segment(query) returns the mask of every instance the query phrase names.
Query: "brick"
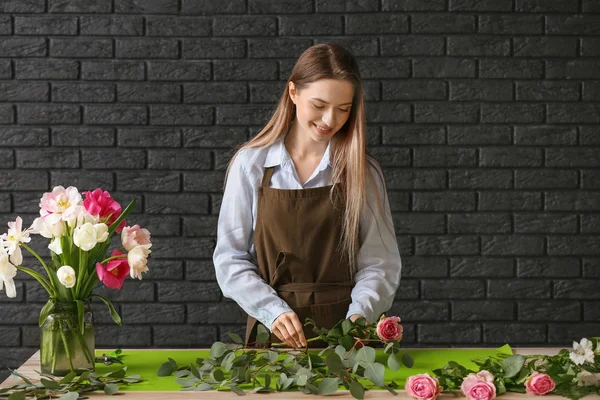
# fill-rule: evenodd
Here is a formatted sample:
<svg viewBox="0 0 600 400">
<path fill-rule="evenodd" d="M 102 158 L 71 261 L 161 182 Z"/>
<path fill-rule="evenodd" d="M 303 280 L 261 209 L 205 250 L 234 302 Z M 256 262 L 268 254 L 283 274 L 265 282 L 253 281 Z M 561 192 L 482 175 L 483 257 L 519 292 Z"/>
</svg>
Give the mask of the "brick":
<svg viewBox="0 0 600 400">
<path fill-rule="evenodd" d="M 15 27 L 15 34 L 20 35 L 77 35 L 77 18 L 68 16 L 61 17 L 57 16 L 47 17 L 22 17 L 16 16 L 14 21 Z"/>
<path fill-rule="evenodd" d="M 475 149 L 448 147 L 429 147 L 425 148 L 417 148 L 413 150 L 414 157 L 413 164 L 416 167 L 431 167 L 435 166 L 442 167 L 458 167 L 475 166 L 477 163 Z"/>
<path fill-rule="evenodd" d="M 246 5 L 244 0 L 233 0 L 226 2 L 215 2 L 207 0 L 182 0 L 181 3 L 182 13 L 186 15 L 196 14 L 203 15 L 208 15 L 210 16 L 220 14 L 246 14 Z"/>
<path fill-rule="evenodd" d="M 35 101 L 42 102 L 48 101 L 49 97 L 49 86 L 47 83 L 29 82 L 9 81 L 7 82 L 0 82 L 0 101 L 21 102 Z"/>
<path fill-rule="evenodd" d="M 573 321 L 578 322 L 581 314 L 581 306 L 579 302 L 559 301 L 547 301 L 543 302 L 537 301 L 531 301 L 527 302 L 518 302 L 518 318 L 520 321 L 545 322 Z"/>
<path fill-rule="evenodd" d="M 181 88 L 179 85 L 171 84 L 153 84 L 131 83 L 119 83 L 117 86 L 117 95 L 118 101 L 126 103 L 130 102 L 137 103 L 176 103 L 180 102 L 181 94 Z"/>
<path fill-rule="evenodd" d="M 485 123 L 540 123 L 544 121 L 545 113 L 544 105 L 540 104 L 507 103 L 502 105 L 501 103 L 495 104 L 487 103 L 481 105 L 481 120 Z"/>
<path fill-rule="evenodd" d="M 389 81 L 384 84 L 382 88 L 382 100 L 444 100 L 446 97 L 446 86 L 444 82 L 428 80 L 420 80 L 410 79 L 412 80 L 396 81 Z"/>
<path fill-rule="evenodd" d="M 112 128 L 96 127 L 58 127 L 52 129 L 52 144 L 56 146 L 69 146 L 78 147 L 83 146 L 87 147 L 94 146 L 113 146 L 114 142 L 114 133 Z"/>
<path fill-rule="evenodd" d="M 444 38 L 439 36 L 412 35 L 384 36 L 381 39 L 381 54 L 384 56 L 423 56 L 444 55 Z"/>
<path fill-rule="evenodd" d="M 79 153 L 77 150 L 63 149 L 28 149 L 26 150 L 17 150 L 16 153 L 17 168 L 24 169 L 32 168 L 36 169 L 59 168 L 80 168 Z"/>
<path fill-rule="evenodd" d="M 448 233 L 511 233 L 512 223 L 511 218 L 509 214 L 477 213 L 468 213 L 464 214 L 454 214 L 448 215 Z"/>
<path fill-rule="evenodd" d="M 442 254 L 449 255 L 473 255 L 478 253 L 478 238 L 475 236 L 470 236 L 464 235 L 460 237 L 438 236 L 420 236 L 415 238 L 415 254 L 420 255 L 438 255 Z"/>
<path fill-rule="evenodd" d="M 46 0 L 29 0 L 25 1 L 21 0 L 4 0 L 0 6 L 0 12 L 9 13 L 44 13 Z"/>
<path fill-rule="evenodd" d="M 437 103 L 427 104 L 419 103 L 415 105 L 415 122 L 420 123 L 473 123 L 477 121 L 479 110 L 479 106 L 475 104 Z"/>
<path fill-rule="evenodd" d="M 83 61 L 81 66 L 83 79 L 88 80 L 144 80 L 145 67 L 143 62 L 119 60 L 105 61 Z"/>
<path fill-rule="evenodd" d="M 89 124 L 145 124 L 147 121 L 147 112 L 146 107 L 140 106 L 108 105 L 89 105 L 84 107 L 84 123 Z"/>
<path fill-rule="evenodd" d="M 276 19 L 272 17 L 242 16 L 225 16 L 221 17 L 214 17 L 212 35 L 216 37 L 235 36 L 246 36 L 250 37 L 257 36 L 275 36 L 277 33 L 277 28 Z"/>
<path fill-rule="evenodd" d="M 213 282 L 216 280 L 215 273 L 215 268 L 211 258 L 210 260 L 194 260 L 186 261 L 185 270 L 185 279 L 193 281 L 209 281 Z"/>
<path fill-rule="evenodd" d="M 153 251 L 156 256 L 162 258 L 172 258 L 176 257 L 187 258 L 207 258 L 212 257 L 215 245 L 215 241 L 211 238 L 177 238 L 173 239 L 167 238 L 156 238 L 153 241 Z"/>
<path fill-rule="evenodd" d="M 176 172 L 166 171 L 138 171 L 132 172 L 126 171 L 124 172 L 117 172 L 116 177 L 119 190 L 122 186 L 122 190 L 135 191 L 148 191 L 152 192 L 156 191 L 165 192 L 170 192 L 179 191 L 180 185 L 180 174 Z"/>
<path fill-rule="evenodd" d="M 404 103 L 394 102 L 388 102 L 382 103 L 373 104 L 367 111 L 366 119 L 374 123 L 403 122 L 408 122 L 410 119 L 410 105 Z"/>
<path fill-rule="evenodd" d="M 374 12 L 379 11 L 379 4 L 366 0 L 360 0 L 351 2 L 347 2 L 342 0 L 316 0 L 316 11 L 319 13 L 352 12 Z"/>
<path fill-rule="evenodd" d="M 117 142 L 120 147 L 158 147 L 162 148 L 167 147 L 179 147 L 181 140 L 181 130 L 176 128 L 154 128 L 150 127 L 146 128 L 139 128 L 119 128 L 117 134 Z"/>
<path fill-rule="evenodd" d="M 433 0 L 428 2 L 424 2 L 417 0 L 383 0 L 382 5 L 382 11 L 444 11 L 446 6 L 446 0 Z"/>
<path fill-rule="evenodd" d="M 277 63 L 265 60 L 237 60 L 231 61 L 219 60 L 213 62 L 215 70 L 214 71 L 214 79 L 222 81 L 229 80 L 243 81 L 248 80 L 271 80 L 276 79 L 277 73 Z"/>
<path fill-rule="evenodd" d="M 219 106 L 216 107 L 216 123 L 220 125 L 259 125 L 263 121 L 269 118 L 271 111 L 271 107 L 260 105 L 245 105 Z"/>
<path fill-rule="evenodd" d="M 417 337 L 418 343 L 429 344 L 455 343 L 468 344 L 480 343 L 482 332 L 479 324 L 467 324 L 463 323 L 459 324 L 450 323 L 446 324 L 438 324 L 422 324 L 418 325 Z"/>
<path fill-rule="evenodd" d="M 66 39 L 56 38 L 49 39 L 50 45 L 50 56 L 55 57 L 70 57 L 79 58 L 83 57 L 106 58 L 112 57 L 113 53 L 113 45 L 111 39 L 100 39 L 88 38 L 78 39 L 70 38 Z"/>
<path fill-rule="evenodd" d="M 4 303 L 0 308 L 0 321 L 2 321 L 3 325 L 14 325 L 37 324 L 39 320 L 39 313 L 43 305 L 44 304 L 22 304 L 12 303 L 8 304 Z"/>
<path fill-rule="evenodd" d="M 159 301 L 164 303 L 171 302 L 179 302 L 188 304 L 191 302 L 212 302 L 219 301 L 221 296 L 221 288 L 215 283 L 181 282 L 158 282 L 158 295 Z"/>
<path fill-rule="evenodd" d="M 1 150 L 0 151 L 0 168 L 5 169 L 13 169 L 14 167 L 14 158 L 13 151 L 11 150 L 3 149 Z"/>
<path fill-rule="evenodd" d="M 583 304 L 584 308 L 584 319 L 585 321 L 596 322 L 600 320 L 600 316 L 599 312 L 600 308 L 598 302 L 586 302 Z"/>
<path fill-rule="evenodd" d="M 581 217 L 581 232 L 584 233 L 597 233 L 600 231 L 598 221 L 599 223 L 598 216 L 594 215 L 585 215 Z M 595 184 L 596 188 L 599 185 Z"/>
<path fill-rule="evenodd" d="M 443 234 L 445 222 L 442 215 L 423 214 L 421 213 L 411 212 L 413 213 L 395 213 L 393 216 L 393 220 L 396 233 L 401 233 L 408 234 L 406 233 L 425 234 Z"/>
<path fill-rule="evenodd" d="M 20 332 L 18 327 L 0 327 L 0 334 L 5 339 L 1 346 L 4 347 L 20 347 Z"/>
<path fill-rule="evenodd" d="M 208 210 L 208 196 L 205 194 L 196 194 L 179 193 L 175 194 L 147 194 L 145 197 L 145 212 L 149 214 L 206 214 Z"/>
<path fill-rule="evenodd" d="M 510 324 L 504 323 L 485 323 L 483 326 L 483 334 L 485 343 L 495 343 L 502 344 L 507 343 L 538 344 L 542 345 L 546 343 L 546 324 L 532 324 L 514 323 Z"/>
<path fill-rule="evenodd" d="M 95 289 L 97 294 L 99 294 L 105 297 L 112 302 L 118 303 L 135 302 L 151 302 L 155 300 L 154 295 L 155 283 L 151 282 L 134 280 L 125 280 L 121 289 L 117 291 L 101 286 Z M 152 250 L 154 253 L 154 248 Z"/>
<path fill-rule="evenodd" d="M 12 77 L 12 71 L 11 60 L 0 60 L 0 79 L 11 79 Z"/>
<path fill-rule="evenodd" d="M 332 42 L 340 44 L 349 51 L 356 57 L 373 57 L 379 55 L 379 47 L 378 40 L 371 36 L 359 37 L 361 36 L 320 36 L 314 39 L 315 44 Z M 286 80 L 289 75 L 287 71 L 281 75 L 281 79 Z M 293 66 L 292 63 L 289 68 L 290 73 Z"/>
<path fill-rule="evenodd" d="M 515 232 L 528 233 L 577 233 L 577 215 L 563 215 L 549 214 L 545 215 L 541 214 L 522 214 L 520 215 L 515 215 Z"/>
<path fill-rule="evenodd" d="M 150 123 L 154 125 L 210 125 L 214 120 L 212 107 L 205 107 L 188 105 L 166 106 L 158 105 L 154 106 L 150 106 Z"/>
<path fill-rule="evenodd" d="M 404 257 L 402 261 L 402 276 L 409 278 L 440 278 L 448 276 L 448 260 L 444 257 L 435 258 L 433 257 Z"/>
<path fill-rule="evenodd" d="M 576 258 L 571 258 L 561 257 L 559 258 L 530 258 L 519 258 L 517 261 L 517 276 L 523 278 L 559 278 L 580 277 L 580 261 Z"/>
<path fill-rule="evenodd" d="M 186 313 L 184 305 L 172 304 L 124 304 L 122 316 L 123 320 L 127 322 L 127 324 L 180 324 L 185 322 Z"/>
<path fill-rule="evenodd" d="M 101 186 L 105 190 L 112 191 L 115 186 L 112 172 L 86 171 L 85 175 L 78 171 L 52 171 L 50 174 L 50 186 L 53 187 L 59 185 L 71 185 L 76 187 L 80 190 L 93 190 Z"/>
<path fill-rule="evenodd" d="M 513 51 L 515 57 L 575 57 L 577 49 L 577 38 L 538 37 L 528 37 L 524 38 L 514 38 L 513 43 L 514 47 Z"/>
<path fill-rule="evenodd" d="M 403 323 L 409 322 L 438 321 L 449 321 L 449 308 L 447 302 L 435 301 L 425 301 L 421 300 L 417 302 L 406 301 L 395 305 L 386 313 L 393 315 L 401 315 Z"/>
<path fill-rule="evenodd" d="M 161 80 L 168 81 L 191 80 L 209 80 L 211 76 L 211 63 L 207 61 L 148 61 L 148 80 Z"/>
<path fill-rule="evenodd" d="M 420 170 L 395 168 L 393 169 L 390 168 L 386 170 L 386 181 L 388 190 L 391 189 L 439 189 L 446 188 L 446 174 L 442 171 L 428 170 Z"/>
<path fill-rule="evenodd" d="M 596 193 L 592 191 L 581 191 L 577 192 L 546 192 L 546 200 L 545 209 L 550 210 L 569 211 L 573 210 L 590 211 L 594 210 L 600 206 L 600 196 Z"/>
<path fill-rule="evenodd" d="M 565 68 L 564 78 L 571 79 L 600 79 L 600 61 L 596 60 L 571 60 L 566 63 Z M 548 70 L 548 75 L 550 72 Z"/>
<path fill-rule="evenodd" d="M 217 228 L 218 216 L 214 215 L 209 216 L 196 216 L 184 217 L 183 222 L 183 235 L 189 237 L 199 237 L 204 236 L 217 237 Z"/>
<path fill-rule="evenodd" d="M 118 165 L 120 169 L 140 169 L 144 168 L 146 161 L 145 152 L 141 150 L 120 149 L 117 148 L 113 149 L 82 149 L 82 166 L 86 169 L 114 169 L 114 165 Z"/>
<path fill-rule="evenodd" d="M 473 126 L 465 125 L 450 125 L 448 128 L 448 144 L 455 145 L 474 145 L 478 144 L 483 145 L 496 145 L 511 144 L 512 140 L 511 135 L 511 128 L 507 126 L 501 126 L 477 125 Z"/>
<path fill-rule="evenodd" d="M 214 324 L 218 323 L 229 324 L 243 324 L 246 322 L 248 315 L 235 303 L 211 303 L 207 304 L 190 304 L 187 306 L 188 316 L 188 322 L 192 323 L 207 324 Z"/>
<path fill-rule="evenodd" d="M 566 2 L 559 0 L 515 0 L 516 2 L 515 8 L 517 12 L 557 12 L 578 13 L 578 4 L 571 2 Z"/>
<path fill-rule="evenodd" d="M 481 11 L 485 12 L 502 11 L 512 11 L 512 0 L 449 0 L 449 11 Z"/>
<path fill-rule="evenodd" d="M 74 124 L 79 123 L 81 118 L 79 106 L 71 105 L 49 105 L 38 104 L 32 105 L 23 104 L 18 106 L 18 113 L 19 123 L 24 124 Z"/>
<path fill-rule="evenodd" d="M 547 149 L 546 154 L 546 165 L 550 167 L 599 167 L 599 161 L 596 154 L 588 148 L 563 148 Z"/>
<path fill-rule="evenodd" d="M 144 21 L 142 16 L 114 15 L 99 15 L 95 16 L 85 15 L 79 16 L 80 30 L 82 35 L 90 36 L 94 36 L 98 35 L 103 36 L 139 36 L 143 35 L 144 29 Z"/>
<path fill-rule="evenodd" d="M 571 322 L 567 323 L 558 323 L 548 324 L 548 343 L 552 345 L 561 345 L 567 348 L 573 347 L 572 346 L 573 339 L 579 340 L 584 337 L 593 337 L 600 328 L 600 324 L 596 323 L 576 323 Z"/>
<path fill-rule="evenodd" d="M 113 102 L 115 99 L 115 89 L 114 84 L 109 84 L 101 83 L 97 84 L 87 83 L 54 83 L 52 86 L 52 100 L 58 102 L 71 102 L 75 103 L 86 102 Z"/>
<path fill-rule="evenodd" d="M 505 59 L 481 59 L 479 65 L 479 76 L 482 78 L 512 78 L 521 79 L 530 78 L 534 79 L 536 78 L 540 79 L 544 77 L 544 62 L 540 60 Z"/>
<path fill-rule="evenodd" d="M 218 192 L 222 190 L 225 173 L 221 171 L 205 171 L 196 173 L 188 172 L 184 173 L 184 191 L 205 191 Z"/>
<path fill-rule="evenodd" d="M 99 325 L 95 326 L 95 346 L 100 347 L 112 348 L 115 347 L 146 347 L 152 344 L 152 334 L 150 326 L 134 326 L 126 325 L 118 326 L 114 323 L 111 325 Z"/>
<path fill-rule="evenodd" d="M 543 158 L 543 154 L 541 149 L 529 148 L 507 147 L 498 147 L 494 148 L 481 148 L 479 155 L 479 165 L 485 167 L 537 167 L 542 166 Z"/>
<path fill-rule="evenodd" d="M 443 126 L 433 125 L 424 125 L 420 124 L 402 125 L 396 124 L 394 125 L 384 127 L 382 140 L 384 145 L 423 144 L 445 144 L 445 130 Z"/>
<path fill-rule="evenodd" d="M 475 16 L 461 14 L 448 13 L 444 14 L 415 14 L 411 16 L 411 33 L 474 33 L 476 30 L 475 25 L 476 21 Z"/>
<path fill-rule="evenodd" d="M 9 193 L 5 193 L 1 195 L 0 196 L 0 212 L 5 213 L 7 213 L 12 212 L 11 197 Z"/>
<path fill-rule="evenodd" d="M 405 78 L 409 77 L 410 71 L 410 60 L 391 58 L 378 58 L 376 59 L 364 59 L 359 62 L 361 72 L 361 76 L 365 79 L 372 79 Z"/>
<path fill-rule="evenodd" d="M 175 236 L 180 235 L 181 229 L 179 216 L 160 216 L 138 215 L 135 222 L 141 226 L 146 227 L 154 236 Z M 155 271 L 152 273 L 149 272 L 148 279 L 153 279 L 156 275 L 167 271 Z M 153 263 L 157 261 L 159 260 L 154 260 Z M 157 263 L 152 265 L 158 265 Z"/>
<path fill-rule="evenodd" d="M 179 7 L 178 0 L 150 0 L 152 1 L 144 0 L 115 0 L 115 13 L 125 13 L 158 14 L 177 13 Z"/>
<path fill-rule="evenodd" d="M 186 59 L 203 59 L 226 58 L 242 58 L 247 54 L 246 45 L 246 41 L 238 38 L 211 38 L 209 39 L 182 39 L 182 57 Z"/>
<path fill-rule="evenodd" d="M 15 111 L 13 106 L 9 105 L 0 105 L 0 123 L 3 124 L 9 124 L 14 123 L 15 119 Z"/>
<path fill-rule="evenodd" d="M 410 153 L 408 149 L 395 148 L 383 147 L 370 147 L 369 150 L 370 155 L 374 157 L 378 161 L 380 165 L 384 167 L 389 166 L 401 166 L 408 167 L 410 164 Z"/>
<path fill-rule="evenodd" d="M 583 82 L 583 100 L 586 101 L 599 101 L 600 99 L 600 82 Z"/>
<path fill-rule="evenodd" d="M 450 100 L 467 101 L 509 101 L 513 100 L 513 90 L 511 82 L 490 80 L 465 80 L 463 81 L 451 81 L 450 84 L 449 94 Z"/>
<path fill-rule="evenodd" d="M 544 254 L 544 238 L 535 236 L 519 235 L 514 234 L 509 236 L 505 235 L 496 235 L 482 236 L 482 255 L 540 255 Z"/>
<path fill-rule="evenodd" d="M 596 278 L 600 277 L 600 268 L 598 268 L 599 264 L 598 265 L 599 260 L 598 259 L 590 258 L 584 258 L 583 261 L 583 277 L 587 278 L 592 277 L 592 278 Z"/>
<path fill-rule="evenodd" d="M 516 211 L 521 210 L 540 210 L 542 206 L 541 193 L 514 191 L 512 192 L 480 192 L 479 209 L 484 210 L 505 211 L 512 210 Z"/>
<path fill-rule="evenodd" d="M 592 171 L 584 170 L 582 173 L 581 184 L 582 188 L 588 189 L 592 189 L 599 188 L 600 186 L 600 174 L 598 174 L 598 171 Z"/>
<path fill-rule="evenodd" d="M 193 83 L 185 84 L 183 88 L 184 93 L 183 98 L 185 103 L 205 103 L 209 104 L 220 103 L 246 103 L 248 100 L 246 84 L 241 82 L 208 82 L 204 83 Z"/>
<path fill-rule="evenodd" d="M 452 56 L 508 56 L 510 52 L 510 40 L 501 37 L 493 36 L 478 35 L 476 36 L 448 36 L 448 54 Z"/>
<path fill-rule="evenodd" d="M 274 38 L 251 38 L 247 39 L 248 45 L 248 58 L 269 58 L 294 57 L 312 45 L 312 39 L 304 38 L 272 37 Z"/>
<path fill-rule="evenodd" d="M 483 298 L 485 293 L 485 282 L 482 280 L 469 280 L 465 279 L 457 280 L 450 280 L 446 279 L 442 280 L 435 280 L 429 279 L 422 282 L 423 297 L 429 299 L 474 299 Z"/>
<path fill-rule="evenodd" d="M 600 33 L 600 23 L 596 17 L 584 15 L 550 15 L 546 17 L 546 33 L 550 34 L 565 35 L 596 35 Z"/>
<path fill-rule="evenodd" d="M 174 39 L 147 39 L 128 38 L 124 39 L 116 39 L 116 57 L 121 58 L 137 58 L 150 59 L 173 58 L 179 58 L 179 51 L 178 40 Z"/>
<path fill-rule="evenodd" d="M 352 35 L 406 33 L 408 32 L 408 20 L 407 15 L 390 13 L 363 13 L 359 15 L 346 15 L 345 33 Z"/>
<path fill-rule="evenodd" d="M 598 291 L 600 284 L 597 280 L 588 280 L 578 279 L 576 280 L 554 280 L 554 298 L 561 299 L 569 299 L 580 300 L 584 299 L 589 300 L 595 300 L 600 299 L 600 295 Z"/>
<path fill-rule="evenodd" d="M 495 299 L 551 299 L 552 281 L 537 279 L 497 279 L 488 281 L 488 297 Z"/>
<path fill-rule="evenodd" d="M 183 269 L 183 261 L 179 260 L 158 260 L 154 259 L 156 260 L 152 260 L 152 264 L 148 272 L 144 276 L 144 280 L 184 280 Z M 151 230 L 152 234 L 156 234 L 156 230 Z M 140 222 L 136 218 L 136 223 Z"/>
<path fill-rule="evenodd" d="M 211 26 L 212 22 L 210 18 L 200 17 L 163 16 L 150 16 L 146 17 L 148 36 L 209 36 L 211 33 Z"/>
<path fill-rule="evenodd" d="M 429 192 L 415 192 L 412 197 L 412 210 L 417 211 L 475 211 L 476 197 L 475 193 L 459 192 L 446 191 L 440 192 Z"/>
<path fill-rule="evenodd" d="M 450 259 L 450 276 L 460 278 L 492 278 L 513 277 L 514 273 L 513 260 L 505 258 L 496 258 L 487 256 L 489 257 L 454 257 Z"/>
<path fill-rule="evenodd" d="M 48 0 L 48 11 L 51 12 L 76 13 L 110 13 L 112 6 L 112 0 Z"/>
<path fill-rule="evenodd" d="M 209 348 L 217 339 L 217 334 L 216 327 L 208 326 L 175 325 L 169 326 L 159 325 L 161 326 L 153 326 L 153 340 L 155 345 L 163 347 L 176 347 L 174 346 L 189 348 Z"/>
<path fill-rule="evenodd" d="M 343 16 L 335 16 L 314 14 L 309 16 L 299 15 L 283 16 L 279 17 L 279 24 L 278 35 L 283 36 L 299 36 L 322 35 L 343 35 Z M 327 2 L 326 5 L 330 5 L 334 2 Z"/>
<path fill-rule="evenodd" d="M 249 0 L 248 5 L 248 14 L 291 14 L 300 13 L 302 14 L 314 12 L 313 6 L 313 2 L 309 0 L 294 1 L 290 0 L 286 0 L 274 3 L 267 0 Z"/>
<path fill-rule="evenodd" d="M 13 37 L 12 37 L 10 38 L 4 38 L 0 43 L 0 52 L 5 57 L 42 57 L 47 55 L 47 44 L 44 38 Z"/>
<path fill-rule="evenodd" d="M 8 35 L 12 34 L 12 18 L 9 16 L 2 16 L 4 17 L 0 17 L 0 35 Z"/>
<path fill-rule="evenodd" d="M 544 23 L 543 16 L 531 15 L 481 15 L 479 18 L 479 32 L 489 34 L 504 34 L 509 31 L 511 35 L 532 34 L 544 34 L 543 29 Z"/>
<path fill-rule="evenodd" d="M 582 104 L 548 104 L 548 122 L 555 123 L 596 123 L 600 122 L 600 105 L 596 104 Z"/>
<path fill-rule="evenodd" d="M 544 145 L 548 146 L 559 145 L 575 145 L 577 142 L 577 128 L 566 126 L 537 126 L 516 126 L 514 135 L 515 139 L 515 144 L 520 145 Z"/>
<path fill-rule="evenodd" d="M 579 126 L 580 136 L 580 144 L 584 145 L 587 144 L 600 144 L 600 138 L 596 133 L 596 128 L 595 130 L 593 126 L 581 126 L 580 128 Z"/>
<path fill-rule="evenodd" d="M 511 301 L 453 301 L 451 312 L 453 321 L 479 321 L 502 320 L 510 321 L 514 320 L 516 305 Z"/>
<path fill-rule="evenodd" d="M 553 236 L 548 238 L 548 254 L 555 255 L 598 255 L 598 250 L 593 244 L 597 239 L 596 237 L 580 236 L 575 237 L 565 236 Z"/>
</svg>

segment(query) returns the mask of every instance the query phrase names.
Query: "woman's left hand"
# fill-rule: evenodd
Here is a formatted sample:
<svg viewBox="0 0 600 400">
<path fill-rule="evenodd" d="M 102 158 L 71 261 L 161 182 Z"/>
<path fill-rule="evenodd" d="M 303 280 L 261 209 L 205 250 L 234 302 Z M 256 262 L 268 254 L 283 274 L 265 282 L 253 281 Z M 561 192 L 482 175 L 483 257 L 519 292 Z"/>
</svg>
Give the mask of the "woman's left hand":
<svg viewBox="0 0 600 400">
<path fill-rule="evenodd" d="M 365 317 L 359 314 L 354 314 L 348 318 L 353 322 L 354 322 L 359 318 L 363 318 Z"/>
</svg>

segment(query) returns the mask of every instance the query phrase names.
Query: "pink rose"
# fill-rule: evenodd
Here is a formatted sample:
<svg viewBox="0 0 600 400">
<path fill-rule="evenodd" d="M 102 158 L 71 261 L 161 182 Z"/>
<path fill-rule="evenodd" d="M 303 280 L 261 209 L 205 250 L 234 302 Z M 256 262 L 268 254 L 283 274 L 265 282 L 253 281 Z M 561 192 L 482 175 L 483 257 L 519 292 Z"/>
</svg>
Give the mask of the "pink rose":
<svg viewBox="0 0 600 400">
<path fill-rule="evenodd" d="M 106 223 L 109 226 L 121 215 L 122 209 L 119 203 L 112 199 L 110 193 L 99 188 L 97 188 L 92 192 L 88 191 L 84 192 L 85 196 L 83 203 L 87 212 L 93 216 L 99 216 L 103 223 L 104 219 L 110 215 L 110 217 Z M 120 233 L 126 222 L 123 220 L 115 230 L 118 233 Z"/>
<path fill-rule="evenodd" d="M 378 337 L 383 341 L 390 341 L 394 340 L 401 341 L 403 333 L 403 328 L 400 324 L 401 319 L 397 316 L 387 317 L 386 319 L 385 315 L 382 315 L 377 325 L 376 330 Z"/>
<path fill-rule="evenodd" d="M 544 395 L 554 390 L 555 388 L 555 383 L 549 375 L 535 371 L 526 379 L 525 385 L 526 391 L 532 394 L 537 395 Z"/>
<path fill-rule="evenodd" d="M 147 229 L 143 228 L 136 224 L 132 227 L 124 227 L 121 233 L 122 244 L 125 249 L 129 251 L 138 245 L 142 245 L 151 244 L 150 238 L 151 234 Z"/>
<path fill-rule="evenodd" d="M 113 289 L 121 289 L 123 283 L 130 271 L 130 269 L 127 258 L 120 258 L 108 261 L 105 268 L 100 262 L 96 264 L 96 270 L 99 280 L 104 283 L 106 287 Z M 111 256 L 123 255 L 123 253 L 116 249 L 112 252 Z"/>
<path fill-rule="evenodd" d="M 485 370 L 475 374 L 470 374 L 466 377 L 465 377 L 461 386 L 461 392 L 470 400 L 493 400 L 496 396 L 496 388 L 493 382 L 494 378 L 490 372 Z"/>
<path fill-rule="evenodd" d="M 438 379 L 426 373 L 408 377 L 405 385 L 405 389 L 408 395 L 419 400 L 435 400 L 444 388 L 440 387 Z"/>
</svg>

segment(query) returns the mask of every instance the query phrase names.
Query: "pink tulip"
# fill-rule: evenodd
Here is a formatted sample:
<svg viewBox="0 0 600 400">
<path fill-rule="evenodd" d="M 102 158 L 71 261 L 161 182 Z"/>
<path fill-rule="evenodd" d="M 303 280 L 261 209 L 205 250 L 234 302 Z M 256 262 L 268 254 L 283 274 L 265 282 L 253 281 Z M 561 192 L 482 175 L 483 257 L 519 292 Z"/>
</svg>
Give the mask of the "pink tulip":
<svg viewBox="0 0 600 400">
<path fill-rule="evenodd" d="M 92 192 L 88 191 L 84 192 L 85 198 L 83 202 L 85 208 L 88 213 L 94 216 L 99 216 L 103 223 L 105 218 L 111 215 L 106 224 L 110 226 L 120 215 L 122 211 L 122 209 L 119 203 L 112 199 L 110 193 L 99 188 L 97 188 Z M 115 230 L 119 234 L 126 223 L 124 219 Z"/>
<path fill-rule="evenodd" d="M 128 276 L 130 269 L 127 258 L 119 258 L 107 262 L 106 267 L 99 263 L 96 264 L 96 270 L 99 280 L 104 283 L 105 286 L 112 289 L 120 290 L 126 277 Z M 112 252 L 111 256 L 123 255 L 123 253 L 116 249 Z"/>
<path fill-rule="evenodd" d="M 124 227 L 121 233 L 122 244 L 125 249 L 129 251 L 135 247 L 141 245 L 151 244 L 150 238 L 151 234 L 146 228 L 141 228 L 137 224 L 131 227 Z"/>
<path fill-rule="evenodd" d="M 400 318 L 396 316 L 388 317 L 386 318 L 383 314 L 380 320 L 377 325 L 376 330 L 378 337 L 383 341 L 401 340 L 403 333 L 403 328 L 400 324 Z"/>
<path fill-rule="evenodd" d="M 544 395 L 554 390 L 555 388 L 555 383 L 549 375 L 535 371 L 526 379 L 525 386 L 527 392 L 536 395 Z"/>
<path fill-rule="evenodd" d="M 405 389 L 408 395 L 419 400 L 435 400 L 441 392 L 443 388 L 440 386 L 437 378 L 433 377 L 426 373 L 422 374 L 419 374 L 408 377 L 406 382 Z"/>
</svg>

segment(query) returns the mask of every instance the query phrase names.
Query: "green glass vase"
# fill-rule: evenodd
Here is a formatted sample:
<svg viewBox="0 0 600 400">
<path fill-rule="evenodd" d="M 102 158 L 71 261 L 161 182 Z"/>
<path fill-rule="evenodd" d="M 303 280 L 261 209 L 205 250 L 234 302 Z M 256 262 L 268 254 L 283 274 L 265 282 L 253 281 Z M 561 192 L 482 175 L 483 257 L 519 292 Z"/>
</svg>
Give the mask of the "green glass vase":
<svg viewBox="0 0 600 400">
<path fill-rule="evenodd" d="M 85 303 L 84 322 L 84 329 L 82 334 L 76 302 L 56 302 L 47 318 L 41 327 L 40 338 L 40 350 L 41 372 L 57 376 L 64 376 L 73 371 L 78 375 L 89 370 L 94 370 L 95 354 L 95 348 L 93 314 L 89 302 Z"/>
</svg>

